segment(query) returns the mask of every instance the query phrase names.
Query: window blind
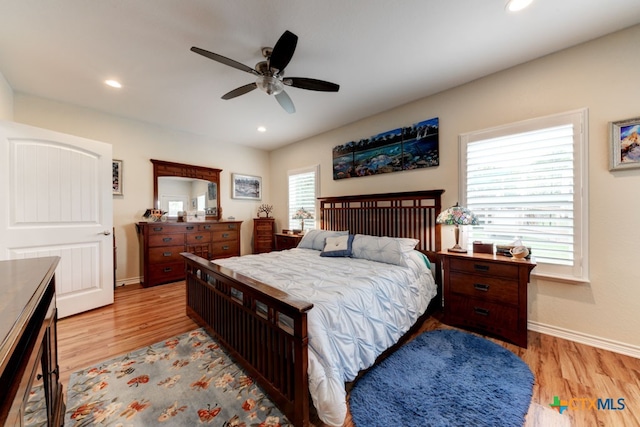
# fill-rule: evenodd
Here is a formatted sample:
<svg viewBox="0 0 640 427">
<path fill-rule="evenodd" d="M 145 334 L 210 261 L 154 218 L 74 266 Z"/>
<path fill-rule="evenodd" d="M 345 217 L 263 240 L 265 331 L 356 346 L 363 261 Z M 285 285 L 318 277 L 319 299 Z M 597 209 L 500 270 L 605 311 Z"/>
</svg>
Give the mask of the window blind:
<svg viewBox="0 0 640 427">
<path fill-rule="evenodd" d="M 313 170 L 298 172 L 289 172 L 289 204 L 288 208 L 289 226 L 290 229 L 300 229 L 303 221 L 305 230 L 315 229 L 315 219 L 317 218 L 316 209 L 316 201 L 317 175 L 316 170 L 314 167 Z M 293 219 L 296 212 L 303 207 L 314 218 L 304 219 Z"/>
<path fill-rule="evenodd" d="M 463 181 L 461 181 L 464 204 L 479 217 L 480 226 L 468 227 L 467 243 L 470 248 L 473 241 L 491 242 L 500 245 L 508 245 L 519 238 L 525 246 L 530 247 L 538 265 L 537 272 L 550 275 L 585 280 L 586 274 L 585 256 L 586 252 L 585 222 L 586 218 L 586 197 L 583 190 L 584 135 L 583 135 L 585 111 L 581 114 L 566 114 L 539 119 L 501 128 L 464 135 L 461 139 Z"/>
</svg>

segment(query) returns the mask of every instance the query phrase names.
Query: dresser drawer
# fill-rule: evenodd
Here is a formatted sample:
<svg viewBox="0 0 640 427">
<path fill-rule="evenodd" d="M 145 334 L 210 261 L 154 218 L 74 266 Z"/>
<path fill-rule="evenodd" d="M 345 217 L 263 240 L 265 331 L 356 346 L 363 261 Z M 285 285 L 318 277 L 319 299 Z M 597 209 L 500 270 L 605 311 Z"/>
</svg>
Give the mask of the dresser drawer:
<svg viewBox="0 0 640 427">
<path fill-rule="evenodd" d="M 147 228 L 150 237 L 157 234 L 176 234 L 185 233 L 187 230 L 188 224 L 173 224 L 169 225 L 162 223 L 156 223 L 152 224 L 149 224 Z"/>
<path fill-rule="evenodd" d="M 237 240 L 229 240 L 231 241 L 213 242 L 211 245 L 211 252 L 212 258 L 221 258 L 235 256 L 239 255 L 239 246 Z"/>
<path fill-rule="evenodd" d="M 149 277 L 145 277 L 145 283 L 150 283 L 154 284 L 161 283 L 165 283 L 182 280 L 185 278 L 185 265 L 184 260 L 180 262 L 175 262 L 163 264 L 153 264 L 148 267 Z"/>
<path fill-rule="evenodd" d="M 497 263 L 471 259 L 462 259 L 452 258 L 450 261 L 450 270 L 470 273 L 475 274 L 484 274 L 494 276 L 504 277 L 516 279 L 518 278 L 518 265 L 510 265 L 503 262 Z"/>
<path fill-rule="evenodd" d="M 184 252 L 184 246 L 180 246 L 173 246 L 157 247 L 149 248 L 149 261 L 151 264 L 155 264 L 173 262 L 179 262 L 184 259 L 180 256 L 180 252 Z"/>
<path fill-rule="evenodd" d="M 220 241 L 229 241 L 238 240 L 238 230 L 214 230 L 212 233 L 212 240 L 213 242 Z"/>
<path fill-rule="evenodd" d="M 457 294 L 489 301 L 515 305 L 518 305 L 518 282 L 513 279 L 509 280 L 505 278 L 487 277 L 480 275 L 475 275 L 454 271 L 450 271 L 450 292 Z"/>
<path fill-rule="evenodd" d="M 149 247 L 173 246 L 180 245 L 184 245 L 185 241 L 184 234 L 150 234 L 149 237 Z"/>
<path fill-rule="evenodd" d="M 211 242 L 211 233 L 209 232 L 193 232 L 195 233 L 190 233 L 186 235 L 186 243 L 189 245 L 198 244 L 202 244 Z"/>
<path fill-rule="evenodd" d="M 508 336 L 510 331 L 518 331 L 518 312 L 517 308 L 481 300 L 453 295 L 444 303 L 448 306 L 447 311 L 449 323 L 480 329 L 491 333 Z"/>
</svg>

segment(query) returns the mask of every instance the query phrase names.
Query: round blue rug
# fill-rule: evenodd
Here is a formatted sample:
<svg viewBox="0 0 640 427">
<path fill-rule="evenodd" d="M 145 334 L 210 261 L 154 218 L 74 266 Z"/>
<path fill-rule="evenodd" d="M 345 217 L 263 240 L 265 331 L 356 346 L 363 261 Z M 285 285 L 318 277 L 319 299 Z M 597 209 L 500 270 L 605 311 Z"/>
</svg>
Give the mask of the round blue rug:
<svg viewBox="0 0 640 427">
<path fill-rule="evenodd" d="M 391 426 L 522 426 L 531 401 L 534 377 L 527 364 L 510 351 L 486 339 L 467 333 L 455 330 L 436 330 L 423 333 L 412 341 L 404 345 L 368 372 L 356 382 L 350 394 L 349 405 L 353 421 L 357 427 Z"/>
</svg>

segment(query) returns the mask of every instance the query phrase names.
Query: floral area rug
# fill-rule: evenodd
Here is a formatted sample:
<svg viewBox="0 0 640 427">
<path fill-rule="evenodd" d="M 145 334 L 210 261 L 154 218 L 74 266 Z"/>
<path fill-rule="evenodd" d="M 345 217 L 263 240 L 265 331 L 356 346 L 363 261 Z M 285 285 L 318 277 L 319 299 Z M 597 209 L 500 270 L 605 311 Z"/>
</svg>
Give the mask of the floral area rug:
<svg viewBox="0 0 640 427">
<path fill-rule="evenodd" d="M 93 425 L 106 426 L 194 426 L 199 425 L 248 427 L 253 426 L 267 427 L 290 426 L 289 422 L 254 382 L 203 329 L 198 329 L 96 365 L 72 374 L 67 389 L 67 406 L 65 416 L 65 427 L 76 427 Z"/>
</svg>

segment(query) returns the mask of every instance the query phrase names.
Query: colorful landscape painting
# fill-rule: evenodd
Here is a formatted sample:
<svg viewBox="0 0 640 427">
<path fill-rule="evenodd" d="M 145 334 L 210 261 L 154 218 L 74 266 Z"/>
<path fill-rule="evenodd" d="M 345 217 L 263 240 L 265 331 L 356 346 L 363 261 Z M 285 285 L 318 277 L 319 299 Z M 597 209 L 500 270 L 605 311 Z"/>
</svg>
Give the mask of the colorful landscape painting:
<svg viewBox="0 0 640 427">
<path fill-rule="evenodd" d="M 333 152 L 333 176 L 334 180 L 387 173 L 413 169 L 439 166 L 439 135 L 438 118 L 433 118 L 409 126 L 384 132 L 368 138 L 350 142 L 334 147 Z"/>
</svg>

